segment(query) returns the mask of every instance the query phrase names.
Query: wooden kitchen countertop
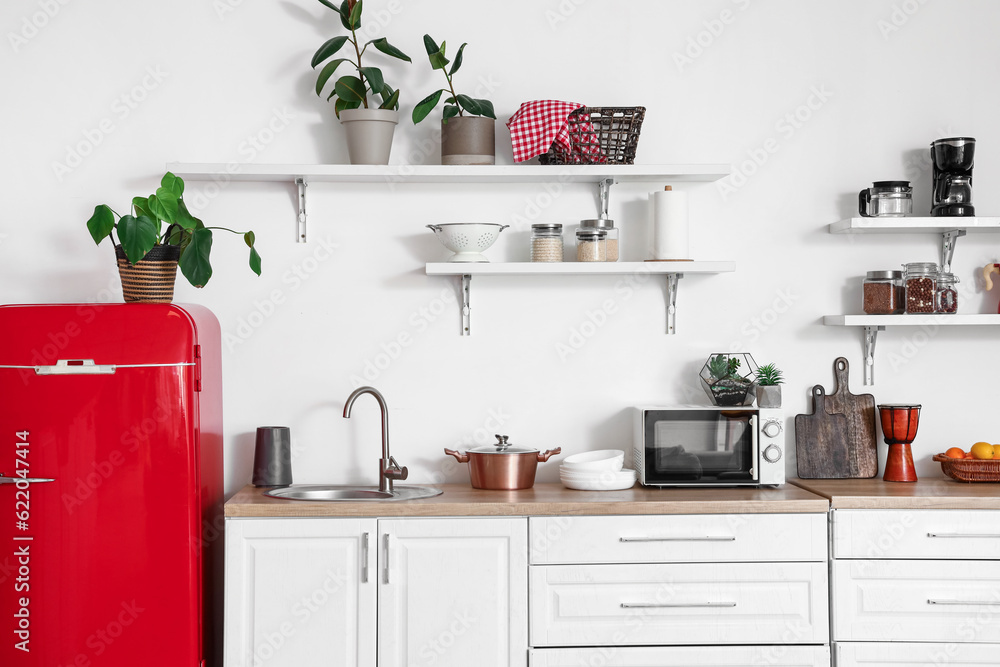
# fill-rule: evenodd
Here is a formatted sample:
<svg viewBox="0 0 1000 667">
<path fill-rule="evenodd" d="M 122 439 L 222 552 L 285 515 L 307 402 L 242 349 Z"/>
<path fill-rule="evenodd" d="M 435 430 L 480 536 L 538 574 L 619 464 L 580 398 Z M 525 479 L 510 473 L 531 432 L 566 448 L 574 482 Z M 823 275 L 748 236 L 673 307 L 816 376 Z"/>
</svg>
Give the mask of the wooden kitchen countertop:
<svg viewBox="0 0 1000 667">
<path fill-rule="evenodd" d="M 1000 509 L 1000 484 L 986 483 L 964 483 L 941 477 L 918 479 L 916 483 L 884 482 L 881 478 L 867 479 L 789 479 L 790 483 L 829 499 L 832 509 Z"/>
<path fill-rule="evenodd" d="M 225 504 L 226 517 L 300 517 L 479 516 L 631 515 L 753 513 L 826 513 L 830 503 L 824 498 L 792 485 L 775 488 L 735 488 L 659 489 L 636 486 L 629 490 L 600 492 L 570 490 L 557 483 L 538 483 L 531 489 L 516 491 L 477 490 L 466 484 L 448 484 L 437 486 L 445 492 L 437 497 L 417 500 L 389 502 L 333 502 L 282 500 L 263 496 L 263 490 L 248 484 Z"/>
</svg>

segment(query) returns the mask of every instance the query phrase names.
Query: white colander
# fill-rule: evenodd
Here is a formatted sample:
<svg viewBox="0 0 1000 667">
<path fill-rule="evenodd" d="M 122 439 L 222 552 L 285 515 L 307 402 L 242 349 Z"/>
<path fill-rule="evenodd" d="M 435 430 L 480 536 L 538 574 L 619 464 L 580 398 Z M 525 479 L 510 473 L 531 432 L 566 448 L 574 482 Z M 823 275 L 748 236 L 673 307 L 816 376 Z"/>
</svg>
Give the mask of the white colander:
<svg viewBox="0 0 1000 667">
<path fill-rule="evenodd" d="M 489 262 L 487 258 L 481 254 L 495 242 L 501 231 L 509 226 L 495 223 L 445 223 L 427 225 L 435 234 L 440 242 L 449 250 L 455 253 L 448 261 L 453 262 Z"/>
</svg>

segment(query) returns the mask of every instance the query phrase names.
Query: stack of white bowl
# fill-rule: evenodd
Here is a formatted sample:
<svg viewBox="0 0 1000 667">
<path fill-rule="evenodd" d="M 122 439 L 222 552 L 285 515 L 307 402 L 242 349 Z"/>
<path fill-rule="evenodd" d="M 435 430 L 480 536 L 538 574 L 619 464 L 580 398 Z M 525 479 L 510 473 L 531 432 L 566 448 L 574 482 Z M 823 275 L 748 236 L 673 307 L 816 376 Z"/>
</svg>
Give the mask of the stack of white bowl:
<svg viewBox="0 0 1000 667">
<path fill-rule="evenodd" d="M 623 469 L 624 450 L 599 450 L 568 456 L 560 467 L 560 480 L 566 488 L 581 490 L 619 490 L 632 488 L 636 480 L 636 471 L 629 469 Z"/>
</svg>

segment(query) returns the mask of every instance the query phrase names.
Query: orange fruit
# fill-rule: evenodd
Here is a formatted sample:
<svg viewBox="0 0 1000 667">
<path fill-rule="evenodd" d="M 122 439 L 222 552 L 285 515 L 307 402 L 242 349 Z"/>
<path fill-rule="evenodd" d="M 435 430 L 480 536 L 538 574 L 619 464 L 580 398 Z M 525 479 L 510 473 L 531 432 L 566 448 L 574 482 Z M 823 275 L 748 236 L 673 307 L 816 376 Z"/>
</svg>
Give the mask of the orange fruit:
<svg viewBox="0 0 1000 667">
<path fill-rule="evenodd" d="M 994 459 L 1000 459 L 1000 444 L 993 444 L 994 454 Z"/>
<path fill-rule="evenodd" d="M 977 442 L 972 447 L 970 451 L 974 459 L 987 460 L 994 458 L 994 446 L 985 442 Z"/>
<path fill-rule="evenodd" d="M 958 459 L 965 459 L 965 452 L 961 448 L 953 447 L 948 449 L 945 453 L 945 455 L 951 458 Z"/>
</svg>

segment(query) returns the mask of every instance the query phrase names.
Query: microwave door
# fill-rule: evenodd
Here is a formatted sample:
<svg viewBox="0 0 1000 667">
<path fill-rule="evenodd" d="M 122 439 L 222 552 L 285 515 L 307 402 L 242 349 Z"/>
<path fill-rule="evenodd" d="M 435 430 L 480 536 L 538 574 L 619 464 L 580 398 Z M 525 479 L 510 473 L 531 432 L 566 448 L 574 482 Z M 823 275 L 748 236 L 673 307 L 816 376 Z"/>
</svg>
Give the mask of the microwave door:
<svg viewBox="0 0 1000 667">
<path fill-rule="evenodd" d="M 757 465 L 759 461 L 759 449 L 758 416 L 752 414 L 749 418 L 749 425 L 751 436 L 751 455 L 749 472 L 753 481 L 759 481 L 759 466 Z"/>
</svg>

